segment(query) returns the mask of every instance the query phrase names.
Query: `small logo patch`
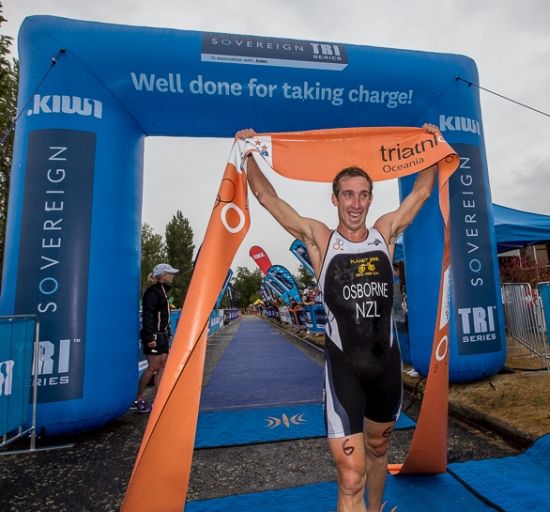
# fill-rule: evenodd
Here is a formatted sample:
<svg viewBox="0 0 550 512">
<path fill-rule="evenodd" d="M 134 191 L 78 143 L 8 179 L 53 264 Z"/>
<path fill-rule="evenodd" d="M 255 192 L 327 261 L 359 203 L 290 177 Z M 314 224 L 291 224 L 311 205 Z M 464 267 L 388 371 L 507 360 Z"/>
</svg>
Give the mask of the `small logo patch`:
<svg viewBox="0 0 550 512">
<path fill-rule="evenodd" d="M 307 422 L 304 418 L 304 413 L 299 413 L 288 417 L 284 412 L 280 418 L 271 416 L 271 417 L 266 418 L 267 426 L 269 429 L 273 429 L 283 424 L 288 429 L 293 425 L 297 426 L 303 424 Z"/>
</svg>

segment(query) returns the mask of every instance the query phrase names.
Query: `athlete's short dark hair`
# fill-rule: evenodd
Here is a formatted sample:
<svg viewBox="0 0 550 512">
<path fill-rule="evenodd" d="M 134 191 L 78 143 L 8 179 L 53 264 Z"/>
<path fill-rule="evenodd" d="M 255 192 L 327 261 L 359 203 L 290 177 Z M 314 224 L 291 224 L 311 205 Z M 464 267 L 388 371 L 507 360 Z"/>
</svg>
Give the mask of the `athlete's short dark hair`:
<svg viewBox="0 0 550 512">
<path fill-rule="evenodd" d="M 362 177 L 366 179 L 370 185 L 370 192 L 372 193 L 373 186 L 373 182 L 367 172 L 360 168 L 352 166 L 345 168 L 338 173 L 335 177 L 333 181 L 332 187 L 334 195 L 337 197 L 340 189 L 340 185 L 343 180 L 348 179 L 354 177 Z"/>
</svg>

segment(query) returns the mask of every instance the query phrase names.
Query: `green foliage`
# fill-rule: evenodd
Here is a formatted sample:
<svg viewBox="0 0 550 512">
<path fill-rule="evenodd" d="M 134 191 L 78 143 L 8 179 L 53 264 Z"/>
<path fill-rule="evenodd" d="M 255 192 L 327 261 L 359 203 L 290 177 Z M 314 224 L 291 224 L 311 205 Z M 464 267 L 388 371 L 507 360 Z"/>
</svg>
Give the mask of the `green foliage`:
<svg viewBox="0 0 550 512">
<path fill-rule="evenodd" d="M 315 280 L 313 276 L 309 273 L 303 265 L 298 266 L 298 276 L 293 276 L 298 285 L 303 285 L 303 287 L 308 288 L 314 286 Z"/>
<path fill-rule="evenodd" d="M 233 300 L 234 306 L 244 308 L 253 302 L 258 298 L 258 293 L 263 277 L 261 272 L 258 268 L 252 272 L 246 267 L 238 267 L 232 282 Z"/>
<path fill-rule="evenodd" d="M 180 271 L 174 280 L 171 294 L 174 298 L 174 304 L 178 309 L 183 305 L 192 275 L 193 269 L 193 255 L 195 247 L 193 243 L 193 231 L 189 223 L 188 219 L 183 216 L 182 212 L 178 210 L 166 227 L 165 236 L 168 262 Z"/>
<path fill-rule="evenodd" d="M 2 35 L 0 39 L 0 138 L 4 138 L 5 133 L 9 133 L 0 147 L 0 268 L 2 268 L 4 252 L 6 229 L 7 212 L 13 149 L 13 122 L 16 116 L 17 95 L 19 68 L 17 60 L 9 58 L 12 42 L 12 38 Z M 0 24 L 6 20 L 2 15 L 3 6 L 0 1 Z"/>
<path fill-rule="evenodd" d="M 141 290 L 144 291 L 148 285 L 147 277 L 155 265 L 161 262 L 167 261 L 166 248 L 161 234 L 155 234 L 155 233 L 152 227 L 146 223 L 142 225 L 141 236 Z"/>
</svg>

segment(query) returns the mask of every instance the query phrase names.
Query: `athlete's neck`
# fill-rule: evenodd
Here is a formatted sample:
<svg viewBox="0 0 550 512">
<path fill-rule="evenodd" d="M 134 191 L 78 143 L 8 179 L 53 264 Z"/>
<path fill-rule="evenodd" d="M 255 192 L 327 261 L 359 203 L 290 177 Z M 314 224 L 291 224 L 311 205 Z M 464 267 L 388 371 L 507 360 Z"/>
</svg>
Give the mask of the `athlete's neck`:
<svg viewBox="0 0 550 512">
<path fill-rule="evenodd" d="M 365 240 L 368 236 L 369 229 L 365 226 L 357 230 L 351 230 L 340 224 L 337 226 L 337 231 L 349 241 L 352 242 L 361 242 Z"/>
</svg>

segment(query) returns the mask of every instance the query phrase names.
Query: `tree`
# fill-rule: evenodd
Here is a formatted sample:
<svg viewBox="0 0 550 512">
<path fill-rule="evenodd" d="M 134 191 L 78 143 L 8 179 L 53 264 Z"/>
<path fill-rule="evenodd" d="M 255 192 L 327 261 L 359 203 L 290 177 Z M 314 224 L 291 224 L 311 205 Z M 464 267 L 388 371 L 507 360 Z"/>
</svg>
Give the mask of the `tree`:
<svg viewBox="0 0 550 512">
<path fill-rule="evenodd" d="M 155 234 L 151 226 L 146 223 L 142 225 L 141 236 L 141 287 L 142 293 L 148 285 L 147 277 L 155 265 L 166 260 L 166 248 L 161 234 Z"/>
<path fill-rule="evenodd" d="M 300 284 L 301 283 L 305 288 L 309 288 L 313 286 L 315 282 L 315 278 L 309 273 L 303 265 L 299 265 L 298 270 L 298 276 L 293 276 L 296 282 Z"/>
<path fill-rule="evenodd" d="M 2 35 L 0 39 L 0 160 L 0 270 L 3 265 L 6 230 L 7 210 L 13 149 L 13 124 L 17 110 L 17 93 L 19 68 L 17 60 L 9 58 L 12 38 Z M 0 24 L 6 21 L 2 14 L 3 8 L 2 2 L 0 0 Z"/>
<path fill-rule="evenodd" d="M 532 287 L 536 287 L 539 282 L 545 282 L 550 281 L 550 267 L 536 262 L 532 258 L 525 256 L 521 257 L 505 257 L 499 258 L 499 264 L 501 283 L 529 283 Z"/>
<path fill-rule="evenodd" d="M 238 267 L 232 282 L 233 301 L 235 306 L 243 308 L 255 301 L 258 297 L 258 293 L 263 277 L 263 276 L 259 268 L 252 272 L 246 267 Z"/>
<path fill-rule="evenodd" d="M 189 223 L 188 219 L 183 216 L 182 212 L 178 210 L 166 227 L 165 236 L 168 262 L 180 271 L 174 280 L 173 286 L 171 294 L 174 299 L 174 305 L 179 308 L 184 302 L 192 275 L 193 269 L 193 255 L 195 247 L 193 243 L 193 231 Z"/>
</svg>

